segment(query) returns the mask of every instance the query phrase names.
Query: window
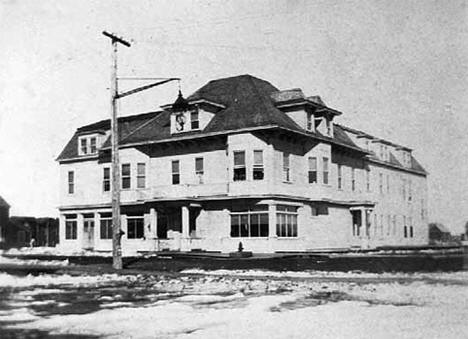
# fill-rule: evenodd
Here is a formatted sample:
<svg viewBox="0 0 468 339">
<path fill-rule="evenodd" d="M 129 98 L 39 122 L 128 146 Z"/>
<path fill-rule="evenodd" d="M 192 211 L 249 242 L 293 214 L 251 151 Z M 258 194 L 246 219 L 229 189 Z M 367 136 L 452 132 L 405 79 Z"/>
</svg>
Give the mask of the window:
<svg viewBox="0 0 468 339">
<path fill-rule="evenodd" d="M 307 130 L 311 131 L 312 129 L 313 131 L 313 114 L 311 112 L 307 112 L 307 127 L 306 125 Z"/>
<path fill-rule="evenodd" d="M 297 207 L 292 206 L 288 206 L 279 205 L 277 206 L 276 221 L 276 233 L 278 237 L 298 237 L 297 224 Z"/>
<path fill-rule="evenodd" d="M 130 217 L 127 217 L 127 238 L 130 239 L 139 239 L 144 237 L 144 220 L 143 216 L 134 216 Z"/>
<path fill-rule="evenodd" d="M 74 194 L 74 171 L 68 171 L 68 193 L 70 194 Z"/>
<path fill-rule="evenodd" d="M 411 201 L 412 199 L 412 183 L 410 179 L 408 179 L 408 201 Z"/>
<path fill-rule="evenodd" d="M 315 157 L 310 157 L 308 158 L 309 162 L 309 170 L 308 175 L 309 179 L 309 183 L 317 183 L 317 158 Z"/>
<path fill-rule="evenodd" d="M 288 153 L 283 152 L 283 181 L 288 182 L 290 182 L 290 154 Z"/>
<path fill-rule="evenodd" d="M 233 180 L 236 181 L 242 181 L 246 180 L 246 172 L 245 155 L 245 151 L 234 151 L 233 156 L 234 154 L 234 175 Z"/>
<path fill-rule="evenodd" d="M 406 200 L 406 179 L 404 178 L 402 178 L 402 194 L 403 200 Z"/>
<path fill-rule="evenodd" d="M 367 192 L 370 192 L 370 170 L 368 169 L 366 169 L 366 188 Z"/>
<path fill-rule="evenodd" d="M 339 164 L 337 169 L 338 185 L 338 189 L 342 189 L 342 165 Z"/>
<path fill-rule="evenodd" d="M 97 154 L 97 137 L 95 136 L 82 136 L 84 137 L 79 137 L 79 155 Z"/>
<path fill-rule="evenodd" d="M 145 188 L 146 186 L 146 164 L 144 163 L 138 163 L 137 166 L 137 188 Z"/>
<path fill-rule="evenodd" d="M 404 238 L 407 238 L 408 234 L 407 233 L 406 218 L 406 216 L 403 216 L 403 222 L 404 230 L 403 228 L 404 234 Z"/>
<path fill-rule="evenodd" d="M 66 215 L 65 218 L 65 239 L 71 240 L 76 239 L 77 239 L 77 216 L 76 214 L 72 214 L 70 215 Z"/>
<path fill-rule="evenodd" d="M 122 189 L 130 189 L 131 187 L 131 171 L 130 164 L 122 164 Z"/>
<path fill-rule="evenodd" d="M 355 168 L 351 168 L 351 187 L 352 191 L 355 191 L 356 187 L 355 176 Z"/>
<path fill-rule="evenodd" d="M 383 173 L 379 173 L 379 190 L 380 194 L 383 194 Z"/>
<path fill-rule="evenodd" d="M 86 154 L 88 153 L 87 146 L 87 140 L 86 138 L 82 138 L 81 140 L 80 138 L 80 146 L 81 154 Z"/>
<path fill-rule="evenodd" d="M 92 154 L 96 153 L 97 150 L 96 145 L 96 137 L 92 137 L 89 139 L 90 147 L 90 153 Z"/>
<path fill-rule="evenodd" d="M 103 191 L 105 192 L 110 191 L 110 186 L 111 188 L 110 181 L 110 168 L 106 168 L 108 167 L 104 168 L 103 169 Z"/>
<path fill-rule="evenodd" d="M 101 213 L 100 216 L 100 238 L 103 239 L 112 239 L 113 235 L 112 224 L 112 213 Z"/>
<path fill-rule="evenodd" d="M 262 150 L 261 150 L 254 150 L 253 156 L 254 154 L 253 173 L 253 179 L 256 180 L 263 180 L 264 176 L 263 152 Z"/>
<path fill-rule="evenodd" d="M 380 216 L 380 234 L 383 238 L 384 232 L 384 216 L 382 213 Z"/>
<path fill-rule="evenodd" d="M 172 168 L 172 184 L 175 185 L 180 184 L 180 164 L 179 160 L 173 160 L 171 164 Z"/>
<path fill-rule="evenodd" d="M 396 215 L 393 215 L 393 221 L 392 219 L 393 227 L 393 236 L 397 235 L 396 234 Z"/>
<path fill-rule="evenodd" d="M 191 129 L 199 129 L 199 115 L 198 111 L 193 111 L 190 113 L 191 121 Z"/>
<path fill-rule="evenodd" d="M 326 157 L 324 157 L 323 160 L 323 184 L 328 184 L 329 182 L 329 159 Z"/>
<path fill-rule="evenodd" d="M 390 193 L 390 177 L 387 173 L 386 180 L 387 178 L 386 184 L 387 182 L 387 193 Z"/>
<path fill-rule="evenodd" d="M 268 237 L 269 223 L 268 224 L 269 218 L 268 217 L 267 206 L 258 206 L 252 210 L 248 210 L 241 212 L 231 212 L 231 237 Z"/>
<path fill-rule="evenodd" d="M 390 236 L 391 230 L 391 215 L 387 215 L 387 236 Z"/>
<path fill-rule="evenodd" d="M 204 159 L 200 157 L 201 158 L 195 158 L 195 173 L 198 179 L 198 183 L 201 184 L 203 184 L 204 166 Z"/>
</svg>

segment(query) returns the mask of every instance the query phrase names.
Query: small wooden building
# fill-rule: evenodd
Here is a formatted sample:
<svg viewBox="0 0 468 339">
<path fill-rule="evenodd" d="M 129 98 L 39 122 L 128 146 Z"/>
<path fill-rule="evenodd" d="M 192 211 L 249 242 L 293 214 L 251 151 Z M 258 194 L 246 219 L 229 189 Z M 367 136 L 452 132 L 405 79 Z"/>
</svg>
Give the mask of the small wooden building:
<svg viewBox="0 0 468 339">
<path fill-rule="evenodd" d="M 21 247 L 32 246 L 36 247 L 41 246 L 45 246 L 54 247 L 58 242 L 58 219 L 50 218 L 41 218 L 18 216 L 11 217 L 8 225 L 5 230 L 5 247 L 9 248 L 14 247 Z"/>
</svg>

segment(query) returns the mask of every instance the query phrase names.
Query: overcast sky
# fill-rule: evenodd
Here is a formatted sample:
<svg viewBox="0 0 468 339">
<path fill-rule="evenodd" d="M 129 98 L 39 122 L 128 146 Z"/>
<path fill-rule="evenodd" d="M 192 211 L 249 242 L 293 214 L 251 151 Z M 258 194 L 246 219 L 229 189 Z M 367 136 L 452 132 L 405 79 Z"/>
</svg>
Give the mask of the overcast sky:
<svg viewBox="0 0 468 339">
<path fill-rule="evenodd" d="M 110 41 L 101 35 L 102 29 L 116 32 L 132 42 L 132 48 L 122 47 L 119 52 L 119 75 L 164 77 L 175 76 L 183 78 L 182 89 L 186 96 L 211 79 L 248 73 L 267 80 L 280 89 L 301 87 L 307 95 L 320 95 L 328 105 L 343 112 L 337 121 L 415 149 L 414 154 L 430 174 L 428 178 L 430 220 L 442 222 L 458 233 L 468 219 L 468 94 L 468 13 L 466 1 L 362 1 L 307 1 L 303 0 L 263 1 L 41 1 L 0 1 L 0 193 L 12 206 L 11 215 L 58 216 L 58 166 L 55 159 L 77 127 L 109 117 Z M 158 105 L 174 101 L 178 86 L 174 82 L 121 100 L 120 114 L 125 115 L 158 109 Z M 120 85 L 122 89 L 143 84 L 126 82 Z"/>
</svg>

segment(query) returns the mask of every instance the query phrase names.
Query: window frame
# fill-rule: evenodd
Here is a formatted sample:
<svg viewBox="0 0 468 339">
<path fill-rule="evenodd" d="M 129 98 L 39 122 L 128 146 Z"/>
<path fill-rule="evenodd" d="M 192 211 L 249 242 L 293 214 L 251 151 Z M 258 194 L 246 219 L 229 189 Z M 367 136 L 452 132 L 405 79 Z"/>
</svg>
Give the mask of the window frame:
<svg viewBox="0 0 468 339">
<path fill-rule="evenodd" d="M 99 235 L 100 239 L 103 240 L 113 239 L 113 227 L 112 223 L 113 219 L 112 217 L 112 213 L 100 213 L 99 218 L 99 226 L 100 230 Z"/>
<path fill-rule="evenodd" d="M 72 215 L 65 215 L 65 240 L 77 240 L 77 227 L 78 227 L 77 223 L 78 219 L 76 214 Z"/>
<path fill-rule="evenodd" d="M 248 209 L 244 211 L 230 211 L 230 238 L 264 238 L 268 238 L 269 234 L 269 214 L 268 209 L 264 210 Z M 257 226 L 257 233 L 253 235 L 254 224 Z M 245 222 L 247 223 L 247 227 L 244 231 L 242 228 Z M 254 219 L 257 219 L 257 224 L 253 223 Z M 237 224 L 232 223 L 237 219 Z M 237 227 L 237 232 L 235 232 L 235 227 Z"/>
<path fill-rule="evenodd" d="M 111 168 L 109 167 L 103 167 L 103 192 L 107 192 L 111 191 Z M 107 172 L 107 177 L 106 175 Z"/>
<path fill-rule="evenodd" d="M 315 156 L 311 157 L 308 157 L 308 180 L 309 184 L 317 184 L 318 182 L 318 158 Z"/>
<path fill-rule="evenodd" d="M 253 158 L 252 175 L 252 179 L 255 180 L 263 180 L 264 178 L 264 163 L 263 150 L 253 150 Z M 259 162 L 257 161 L 256 154 L 260 154 L 261 161 Z"/>
<path fill-rule="evenodd" d="M 127 239 L 130 240 L 140 240 L 145 238 L 145 226 L 144 217 L 143 215 L 139 215 L 137 216 L 127 216 Z M 139 237 L 139 230 L 138 228 L 140 225 L 132 223 L 137 221 L 141 223 L 141 233 Z M 134 227 L 135 229 L 131 231 L 130 232 L 130 227 Z"/>
<path fill-rule="evenodd" d="M 122 163 L 121 166 L 121 189 L 123 190 L 127 190 L 131 189 L 131 164 L 129 163 Z M 128 168 L 128 174 L 125 173 L 124 168 Z M 127 184 L 128 182 L 128 186 L 127 188 Z"/>
<path fill-rule="evenodd" d="M 172 185 L 179 185 L 180 183 L 180 160 L 171 160 L 171 169 Z M 177 168 L 175 168 L 175 165 L 177 165 Z"/>
<path fill-rule="evenodd" d="M 191 130 L 196 130 L 200 129 L 199 112 L 198 110 L 195 110 L 190 112 L 190 122 Z M 197 118 L 195 119 L 194 120 L 194 115 Z"/>
<path fill-rule="evenodd" d="M 71 195 L 75 194 L 75 171 L 73 170 L 69 170 L 67 173 L 67 191 L 69 195 Z"/>
<path fill-rule="evenodd" d="M 290 153 L 286 152 L 283 152 L 282 155 L 282 163 L 283 161 L 282 167 L 283 169 L 282 174 L 283 182 L 287 182 L 288 183 L 292 181 L 291 179 L 290 164 L 291 160 Z"/>
<path fill-rule="evenodd" d="M 327 157 L 322 157 L 322 183 L 325 185 L 329 185 L 329 158 Z"/>
<path fill-rule="evenodd" d="M 141 162 L 137 163 L 137 187 L 138 189 L 142 189 L 146 188 L 146 163 L 144 162 Z M 142 171 L 140 170 L 143 169 Z"/>
<path fill-rule="evenodd" d="M 298 226 L 298 208 L 300 208 L 296 206 L 284 205 L 276 205 L 276 236 L 279 238 L 292 238 L 294 239 L 299 237 Z"/>
<path fill-rule="evenodd" d="M 246 151 L 244 150 L 237 150 L 233 151 L 233 181 L 245 181 L 247 180 L 246 159 Z M 241 159 L 235 156 L 237 155 L 242 155 L 243 163 L 237 163 L 236 165 L 236 159 Z"/>
<path fill-rule="evenodd" d="M 194 160 L 195 171 L 195 175 L 198 179 L 198 184 L 203 184 L 204 182 L 204 158 L 202 157 L 196 157 Z M 201 164 L 201 170 L 199 166 L 197 168 L 197 164 Z"/>
</svg>

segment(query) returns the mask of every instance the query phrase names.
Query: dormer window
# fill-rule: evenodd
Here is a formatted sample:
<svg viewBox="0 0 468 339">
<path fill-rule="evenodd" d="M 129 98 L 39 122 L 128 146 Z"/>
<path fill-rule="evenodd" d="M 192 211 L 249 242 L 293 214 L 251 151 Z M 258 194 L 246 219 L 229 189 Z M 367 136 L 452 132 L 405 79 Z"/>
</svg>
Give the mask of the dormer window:
<svg viewBox="0 0 468 339">
<path fill-rule="evenodd" d="M 195 129 L 199 129 L 199 113 L 197 109 L 196 111 L 194 111 L 190 112 L 191 128 L 193 130 Z"/>
<path fill-rule="evenodd" d="M 98 137 L 95 135 L 88 136 L 90 135 L 86 136 L 80 136 L 79 139 L 79 155 L 90 155 L 97 154 L 98 148 Z"/>
<path fill-rule="evenodd" d="M 309 112 L 307 112 L 307 124 L 306 126 L 307 130 L 312 131 L 313 129 L 313 113 Z"/>
</svg>

